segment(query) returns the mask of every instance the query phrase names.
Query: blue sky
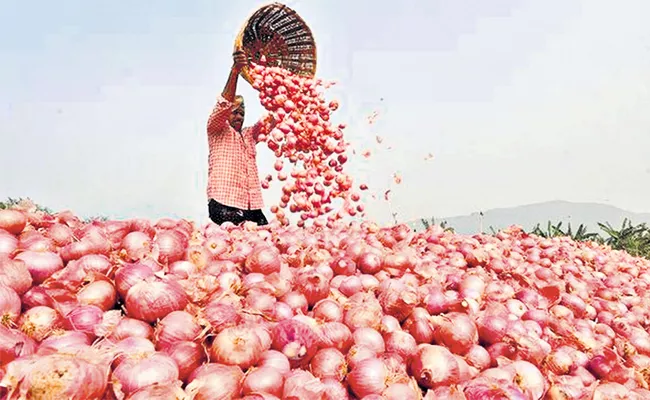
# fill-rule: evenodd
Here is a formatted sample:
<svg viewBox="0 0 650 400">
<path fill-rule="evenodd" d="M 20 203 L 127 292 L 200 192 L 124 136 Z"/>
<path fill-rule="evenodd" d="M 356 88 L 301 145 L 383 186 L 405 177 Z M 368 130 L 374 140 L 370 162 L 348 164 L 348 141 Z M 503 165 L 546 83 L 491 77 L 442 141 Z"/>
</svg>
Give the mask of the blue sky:
<svg viewBox="0 0 650 400">
<path fill-rule="evenodd" d="M 318 76 L 340 82 L 327 95 L 342 102 L 335 120 L 349 124 L 347 135 L 357 150 L 371 149 L 371 158 L 359 158 L 350 164 L 350 174 L 368 183 L 380 199 L 384 190 L 392 189 L 391 204 L 368 199 L 369 218 L 389 222 L 391 208 L 402 221 L 424 216 L 447 216 L 554 199 L 601 202 L 640 212 L 650 212 L 650 33 L 648 0 L 473 0 L 406 0 L 401 4 L 385 1 L 298 0 L 287 2 L 310 24 L 318 44 Z M 133 1 L 3 1 L 0 25 L 0 197 L 28 196 L 53 209 L 70 209 L 83 216 L 104 215 L 116 218 L 177 216 L 206 221 L 207 142 L 204 125 L 230 69 L 233 40 L 245 17 L 265 2 L 244 0 L 226 2 L 215 0 L 137 2 Z M 247 99 L 247 123 L 263 115 L 254 91 L 241 79 L 240 91 Z M 261 177 L 272 171 L 273 156 L 260 146 L 258 161 Z M 268 206 L 279 198 L 278 187 L 263 192 Z M 403 175 L 402 185 L 391 184 L 394 171 Z M 366 118 L 375 111 L 380 115 L 371 126 Z M 380 146 L 374 141 L 377 135 L 385 139 Z"/>
</svg>

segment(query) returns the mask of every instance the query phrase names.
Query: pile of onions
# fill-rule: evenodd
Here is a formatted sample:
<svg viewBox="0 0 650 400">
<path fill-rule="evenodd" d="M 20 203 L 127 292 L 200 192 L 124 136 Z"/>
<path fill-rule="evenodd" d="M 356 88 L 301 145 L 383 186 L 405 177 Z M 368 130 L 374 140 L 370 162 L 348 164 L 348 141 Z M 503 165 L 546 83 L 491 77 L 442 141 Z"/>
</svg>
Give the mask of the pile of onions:
<svg viewBox="0 0 650 400">
<path fill-rule="evenodd" d="M 278 163 L 278 178 L 286 183 L 275 221 L 262 228 L 250 223 L 199 226 L 188 221 L 169 219 L 84 222 L 69 211 L 48 215 L 29 207 L 0 211 L 0 398 L 234 399 L 379 399 L 396 400 L 441 399 L 475 400 L 497 398 L 547 400 L 574 398 L 650 399 L 650 261 L 592 242 L 576 242 L 567 237 L 541 238 L 512 226 L 493 235 L 460 236 L 436 226 L 415 234 L 405 225 L 382 227 L 367 221 L 344 224 L 332 207 L 334 198 L 344 200 L 343 213 L 362 212 L 349 178 L 342 172 L 345 159 L 341 130 L 327 123 L 335 104 L 326 104 L 318 92 L 319 80 L 289 76 L 276 69 L 254 69 L 255 87 L 264 88 L 260 100 L 279 120 L 278 129 L 261 138 L 283 159 L 301 166 L 287 175 Z M 287 226 L 286 209 L 301 215 L 302 227 Z"/>
</svg>

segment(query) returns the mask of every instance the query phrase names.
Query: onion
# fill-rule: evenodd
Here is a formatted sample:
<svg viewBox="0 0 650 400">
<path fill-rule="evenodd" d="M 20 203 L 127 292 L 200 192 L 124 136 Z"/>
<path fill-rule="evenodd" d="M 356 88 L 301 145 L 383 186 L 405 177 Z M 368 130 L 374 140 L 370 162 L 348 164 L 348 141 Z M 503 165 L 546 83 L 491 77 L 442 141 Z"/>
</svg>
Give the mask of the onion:
<svg viewBox="0 0 650 400">
<path fill-rule="evenodd" d="M 33 339 L 40 342 L 48 336 L 53 330 L 62 328 L 63 324 L 63 319 L 57 311 L 47 306 L 36 306 L 28 310 L 20 316 L 18 323 L 19 329 Z"/>
<path fill-rule="evenodd" d="M 201 327 L 190 314 L 184 311 L 173 311 L 165 316 L 163 319 L 158 322 L 154 331 L 154 341 L 157 350 L 163 350 L 176 342 L 187 341 L 193 341 L 199 338 L 202 331 Z"/>
<path fill-rule="evenodd" d="M 305 270 L 298 273 L 296 285 L 300 287 L 308 302 L 309 306 L 313 306 L 319 301 L 327 297 L 329 290 L 329 282 L 324 276 L 315 270 Z"/>
<path fill-rule="evenodd" d="M 386 383 L 388 376 L 388 371 L 382 361 L 377 358 L 369 358 L 359 362 L 357 366 L 351 371 L 347 378 L 348 383 L 353 393 L 359 398 L 374 394 L 381 394 L 386 388 Z"/>
<path fill-rule="evenodd" d="M 152 246 L 151 236 L 143 232 L 135 231 L 127 234 L 122 241 L 121 245 L 124 250 L 127 260 L 132 261 L 138 261 L 151 254 Z"/>
<path fill-rule="evenodd" d="M 262 341 L 253 328 L 243 326 L 224 328 L 215 338 L 211 346 L 210 351 L 211 359 L 219 363 L 229 365 L 234 365 L 246 369 L 256 364 L 262 355 L 263 349 Z"/>
<path fill-rule="evenodd" d="M 111 262 L 108 257 L 98 254 L 88 254 L 76 260 L 80 268 L 87 272 L 96 272 L 104 275 L 108 274 L 112 267 L 113 267 Z"/>
<path fill-rule="evenodd" d="M 318 337 L 309 326 L 294 319 L 279 322 L 272 330 L 272 349 L 282 352 L 289 359 L 291 367 L 294 368 L 307 365 L 318 349 Z"/>
<path fill-rule="evenodd" d="M 349 328 L 345 325 L 339 322 L 331 322 L 321 325 L 320 328 L 321 344 L 325 347 L 332 347 L 346 353 L 354 343 L 353 335 Z"/>
<path fill-rule="evenodd" d="M 66 329 L 85 333 L 92 339 L 95 337 L 94 328 L 101 323 L 103 316 L 103 310 L 96 306 L 92 305 L 82 305 L 69 312 L 65 317 L 65 322 L 64 324 Z"/>
<path fill-rule="evenodd" d="M 19 260 L 24 262 L 33 279 L 34 284 L 39 284 L 43 282 L 54 273 L 64 267 L 63 261 L 59 255 L 53 252 L 46 252 L 24 251 L 16 256 L 14 259 Z"/>
<path fill-rule="evenodd" d="M 458 362 L 450 351 L 441 346 L 424 344 L 420 345 L 413 356 L 410 366 L 416 379 L 421 386 L 430 389 L 440 386 L 447 386 L 458 382 L 460 372 Z"/>
<path fill-rule="evenodd" d="M 159 249 L 159 261 L 163 263 L 172 263 L 179 260 L 184 256 L 186 243 L 184 243 L 183 237 L 176 231 L 171 230 L 159 232 L 154 239 L 154 245 Z"/>
<path fill-rule="evenodd" d="M 280 252 L 276 247 L 265 245 L 259 245 L 254 248 L 246 259 L 245 263 L 245 267 L 248 272 L 257 273 L 268 275 L 273 273 L 280 272 L 281 264 Z"/>
<path fill-rule="evenodd" d="M 214 333 L 220 333 L 223 329 L 237 325 L 240 320 L 240 316 L 234 306 L 218 302 L 211 302 L 205 307 L 203 314 L 210 325 Z"/>
<path fill-rule="evenodd" d="M 320 350 L 315 354 L 310 363 L 310 370 L 315 377 L 322 379 L 328 378 L 335 379 L 340 382 L 344 379 L 347 374 L 347 365 L 345 357 L 339 350 L 332 348 L 326 348 Z"/>
<path fill-rule="evenodd" d="M 413 337 L 413 336 L 406 332 L 402 331 L 395 331 L 386 335 L 385 346 L 387 352 L 395 353 L 399 355 L 404 359 L 408 359 L 416 352 L 417 348 L 417 343 Z"/>
<path fill-rule="evenodd" d="M 262 367 L 253 370 L 247 374 L 243 382 L 242 389 L 243 394 L 247 395 L 255 393 L 265 393 L 277 396 L 281 396 L 283 391 L 284 383 L 284 379 L 282 373 L 270 367 Z"/>
<path fill-rule="evenodd" d="M 299 311 L 303 314 L 306 314 L 308 310 L 308 303 L 306 297 L 302 294 L 296 291 L 287 293 L 283 296 L 281 300 L 285 303 L 295 312 Z"/>
<path fill-rule="evenodd" d="M 361 345 L 354 345 L 349 350 L 346 355 L 346 361 L 350 369 L 354 369 L 361 361 L 372 358 L 376 358 L 377 354 L 371 349 L 365 346 Z"/>
<path fill-rule="evenodd" d="M 312 310 L 314 318 L 326 322 L 342 322 L 343 316 L 343 312 L 341 307 L 336 301 L 329 299 L 323 299 L 315 304 Z"/>
<path fill-rule="evenodd" d="M 478 342 L 478 337 L 477 328 L 475 324 L 467 314 L 453 312 L 442 316 L 434 316 L 432 319 L 436 328 L 434 332 L 434 339 L 439 343 L 445 346 L 455 354 L 462 355 L 466 354 L 472 346 Z"/>
<path fill-rule="evenodd" d="M 382 283 L 378 299 L 385 313 L 394 317 L 400 321 L 404 321 L 417 305 L 418 303 L 418 298 L 417 291 L 413 288 L 395 279 L 391 279 Z"/>
<path fill-rule="evenodd" d="M 83 332 L 67 330 L 69 331 L 55 331 L 40 343 L 38 347 L 38 354 L 45 355 L 55 353 L 62 353 L 68 351 L 76 352 L 77 351 L 91 345 L 91 340 L 89 336 Z"/>
<path fill-rule="evenodd" d="M 112 283 L 106 280 L 97 280 L 82 288 L 77 294 L 77 299 L 80 304 L 98 306 L 102 311 L 107 311 L 114 307 L 117 299 L 117 295 L 116 290 Z"/>
<path fill-rule="evenodd" d="M 0 229 L 3 229 L 11 234 L 16 235 L 20 234 L 25 228 L 27 223 L 27 219 L 23 213 L 19 211 L 8 209 L 0 209 Z"/>
<path fill-rule="evenodd" d="M 131 393 L 128 399 L 131 400 L 158 400 L 177 399 L 181 399 L 185 397 L 185 393 L 181 388 L 181 382 L 172 382 L 174 383 L 148 385 Z"/>
<path fill-rule="evenodd" d="M 18 395 L 22 398 L 90 399 L 102 398 L 106 390 L 109 367 L 92 356 L 95 354 L 82 355 L 52 354 L 43 356 L 33 356 L 14 361 L 6 367 L 7 372 L 0 384 L 5 387 L 10 386 L 14 390 L 13 394 Z"/>
<path fill-rule="evenodd" d="M 204 364 L 193 372 L 188 380 L 188 384 L 185 391 L 189 397 L 195 400 L 226 399 L 231 399 L 238 398 L 241 392 L 244 375 L 241 369 L 236 366 L 230 366 L 218 364 Z"/>
<path fill-rule="evenodd" d="M 179 379 L 179 370 L 174 360 L 169 356 L 163 353 L 158 352 L 141 356 L 125 358 L 113 371 L 112 376 L 113 391 L 117 397 L 128 395 L 138 390 L 153 384 L 162 384 L 173 383 Z"/>
<path fill-rule="evenodd" d="M 148 339 L 153 339 L 153 328 L 145 322 L 135 319 L 126 317 L 121 319 L 110 335 L 110 340 L 118 341 L 130 337 L 138 337 Z"/>
<path fill-rule="evenodd" d="M 179 372 L 179 379 L 182 381 L 186 381 L 192 372 L 203 364 L 207 359 L 206 351 L 202 345 L 191 341 L 178 341 L 171 344 L 164 349 L 164 352 L 172 358 L 178 366 Z"/>
<path fill-rule="evenodd" d="M 188 299 L 186 294 L 178 284 L 161 280 L 147 280 L 134 284 L 128 291 L 125 301 L 125 306 L 129 315 L 135 318 L 151 323 L 165 316 L 171 312 L 184 309 L 188 303 Z"/>
<path fill-rule="evenodd" d="M 370 328 L 360 328 L 353 331 L 353 336 L 354 344 L 361 345 L 365 346 L 371 349 L 378 354 L 385 352 L 385 344 L 384 340 L 382 336 L 377 330 Z"/>
<path fill-rule="evenodd" d="M 144 264 L 139 263 L 137 264 L 129 264 L 117 271 L 115 275 L 115 285 L 118 293 L 122 299 L 125 299 L 130 288 L 137 283 L 144 281 L 148 278 L 153 277 L 154 273 L 152 269 Z"/>
<path fill-rule="evenodd" d="M 0 229 L 0 260 L 5 257 L 7 257 L 11 255 L 17 250 L 19 241 L 12 235 L 3 230 Z"/>
<path fill-rule="evenodd" d="M 37 348 L 36 342 L 31 338 L 23 333 L 23 332 L 0 325 L 0 364 L 5 365 L 14 360 L 20 357 L 25 357 L 35 353 Z"/>
<path fill-rule="evenodd" d="M 325 387 L 321 381 L 310 373 L 303 370 L 297 369 L 292 371 L 285 376 L 285 381 L 283 390 L 282 399 L 318 399 L 322 398 L 325 392 Z"/>
<path fill-rule="evenodd" d="M 21 300 L 15 290 L 10 287 L 0 283 L 0 323 L 3 325 L 8 326 L 15 323 L 20 315 L 21 311 Z"/>
<path fill-rule="evenodd" d="M 288 373 L 290 370 L 290 364 L 288 358 L 282 353 L 278 351 L 274 350 L 267 350 L 262 354 L 258 363 L 258 367 L 263 367 L 267 366 L 272 368 L 284 374 Z"/>
</svg>

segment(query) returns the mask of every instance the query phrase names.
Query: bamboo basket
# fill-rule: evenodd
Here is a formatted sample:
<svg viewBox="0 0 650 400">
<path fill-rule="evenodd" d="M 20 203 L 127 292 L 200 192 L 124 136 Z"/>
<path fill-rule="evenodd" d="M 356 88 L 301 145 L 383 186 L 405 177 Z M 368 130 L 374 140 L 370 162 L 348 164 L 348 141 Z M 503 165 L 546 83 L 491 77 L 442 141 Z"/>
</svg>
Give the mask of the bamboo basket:
<svg viewBox="0 0 650 400">
<path fill-rule="evenodd" d="M 234 51 L 242 51 L 247 55 L 249 62 L 271 66 L 279 66 L 298 75 L 313 77 L 316 71 L 317 61 L 316 43 L 309 27 L 299 15 L 292 9 L 285 5 L 276 2 L 257 9 L 245 22 L 235 40 Z M 248 67 L 244 67 L 241 72 L 242 77 L 251 84 L 253 83 Z M 266 60 L 264 64 L 260 60 L 263 55 Z"/>
</svg>

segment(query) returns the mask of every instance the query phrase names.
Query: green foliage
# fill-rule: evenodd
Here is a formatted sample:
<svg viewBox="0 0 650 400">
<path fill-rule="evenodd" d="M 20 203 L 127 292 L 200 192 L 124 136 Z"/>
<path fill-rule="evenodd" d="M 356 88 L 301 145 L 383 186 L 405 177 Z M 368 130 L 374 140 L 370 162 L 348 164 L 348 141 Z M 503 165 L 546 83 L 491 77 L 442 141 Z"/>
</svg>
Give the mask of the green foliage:
<svg viewBox="0 0 650 400">
<path fill-rule="evenodd" d="M 0 209 L 5 209 L 14 207 L 26 203 L 33 204 L 37 211 L 42 211 L 51 215 L 53 212 L 52 210 L 46 207 L 40 205 L 34 202 L 29 198 L 19 198 L 15 199 L 15 198 L 8 197 L 4 202 L 0 202 Z"/>
<path fill-rule="evenodd" d="M 436 222 L 435 218 L 432 217 L 430 220 L 423 218 L 420 220 L 425 229 L 426 230 L 435 225 L 439 225 L 445 230 L 450 232 L 454 232 L 454 229 L 451 227 L 449 227 L 447 221 L 443 221 L 438 224 Z"/>
</svg>

